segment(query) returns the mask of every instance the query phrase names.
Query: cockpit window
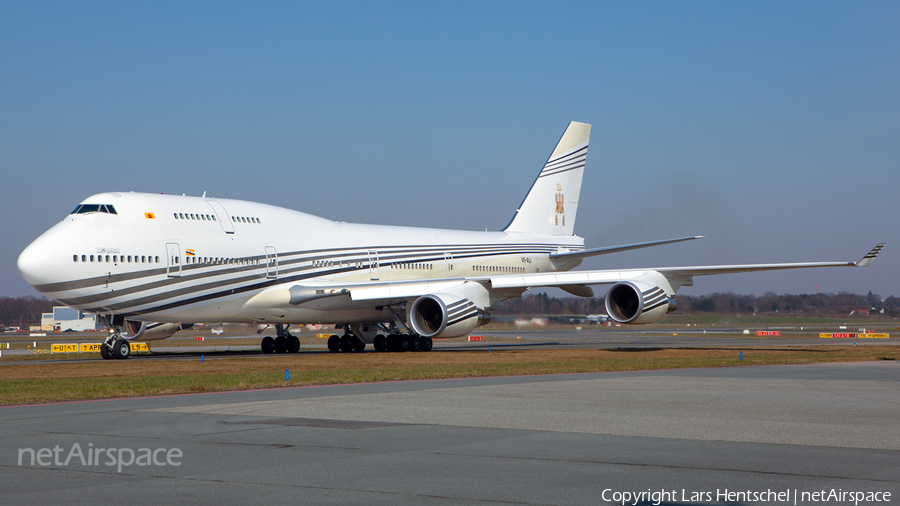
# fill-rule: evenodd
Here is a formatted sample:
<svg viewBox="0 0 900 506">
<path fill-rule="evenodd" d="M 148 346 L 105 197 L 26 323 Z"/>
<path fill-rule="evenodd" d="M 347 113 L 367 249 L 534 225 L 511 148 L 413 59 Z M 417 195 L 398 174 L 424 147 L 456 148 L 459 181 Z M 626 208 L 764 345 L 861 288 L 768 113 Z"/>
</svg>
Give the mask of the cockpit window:
<svg viewBox="0 0 900 506">
<path fill-rule="evenodd" d="M 95 212 L 99 212 L 100 205 L 94 204 L 82 204 L 75 209 L 72 214 L 83 214 Z"/>
<path fill-rule="evenodd" d="M 98 212 L 112 214 L 117 214 L 117 213 L 113 205 L 91 204 L 81 204 L 74 209 L 71 214 L 79 214 L 94 213 Z"/>
</svg>

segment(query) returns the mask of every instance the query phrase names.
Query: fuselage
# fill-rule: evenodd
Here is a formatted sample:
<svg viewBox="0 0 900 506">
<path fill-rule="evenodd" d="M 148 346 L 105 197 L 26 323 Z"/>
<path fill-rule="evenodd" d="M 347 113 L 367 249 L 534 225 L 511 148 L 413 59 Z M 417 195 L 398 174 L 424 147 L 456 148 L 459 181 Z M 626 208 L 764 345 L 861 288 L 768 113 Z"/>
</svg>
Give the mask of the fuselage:
<svg viewBox="0 0 900 506">
<path fill-rule="evenodd" d="M 313 286 L 321 282 L 372 283 L 405 280 L 440 279 L 569 270 L 578 264 L 557 265 L 548 257 L 552 253 L 583 250 L 583 239 L 575 235 L 548 236 L 511 232 L 480 232 L 343 223 L 276 206 L 246 201 L 185 196 L 126 192 L 97 194 L 86 199 L 76 209 L 25 249 L 17 262 L 24 279 L 48 298 L 86 312 L 159 322 L 335 323 L 380 321 L 381 308 L 343 306 L 331 308 L 325 303 L 310 307 L 302 305 L 278 311 L 246 303 L 259 293 L 280 286 Z"/>
</svg>

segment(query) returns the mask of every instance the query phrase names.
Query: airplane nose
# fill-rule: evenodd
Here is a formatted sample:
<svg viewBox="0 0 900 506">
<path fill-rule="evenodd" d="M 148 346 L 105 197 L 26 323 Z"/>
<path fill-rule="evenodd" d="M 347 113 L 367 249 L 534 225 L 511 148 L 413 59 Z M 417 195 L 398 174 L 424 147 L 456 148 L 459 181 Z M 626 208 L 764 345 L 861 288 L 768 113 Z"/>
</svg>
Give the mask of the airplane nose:
<svg viewBox="0 0 900 506">
<path fill-rule="evenodd" d="M 50 245 L 46 243 L 45 236 L 41 236 L 29 245 L 19 256 L 17 262 L 18 269 L 23 278 L 32 286 L 44 284 L 51 278 L 54 264 L 50 261 L 49 254 L 53 249 L 48 249 Z"/>
</svg>

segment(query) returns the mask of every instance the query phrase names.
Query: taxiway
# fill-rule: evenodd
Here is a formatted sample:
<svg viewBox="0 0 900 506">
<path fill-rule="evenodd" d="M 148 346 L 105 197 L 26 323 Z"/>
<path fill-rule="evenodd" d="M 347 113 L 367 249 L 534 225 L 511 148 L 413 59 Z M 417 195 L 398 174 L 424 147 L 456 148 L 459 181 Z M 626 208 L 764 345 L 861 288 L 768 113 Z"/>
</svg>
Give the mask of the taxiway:
<svg viewBox="0 0 900 506">
<path fill-rule="evenodd" d="M 419 381 L 248 391 L 0 408 L 0 464 L 4 469 L 3 501 L 18 504 L 147 504 L 170 503 L 215 504 L 252 503 L 279 504 L 601 504 L 611 491 L 674 490 L 680 491 L 751 490 L 878 490 L 900 498 L 900 419 L 900 363 L 886 362 L 776 366 Z M 183 454 L 179 466 L 125 466 L 122 471 L 103 465 L 18 465 L 17 456 L 22 448 L 70 448 L 76 443 L 94 448 L 178 448 Z"/>
</svg>

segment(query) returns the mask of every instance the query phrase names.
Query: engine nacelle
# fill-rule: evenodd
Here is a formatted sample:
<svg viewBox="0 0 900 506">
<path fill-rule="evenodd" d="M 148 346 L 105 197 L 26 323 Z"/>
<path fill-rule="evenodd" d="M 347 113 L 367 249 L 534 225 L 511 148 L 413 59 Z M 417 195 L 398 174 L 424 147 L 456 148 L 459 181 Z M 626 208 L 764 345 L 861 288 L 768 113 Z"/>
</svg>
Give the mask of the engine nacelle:
<svg viewBox="0 0 900 506">
<path fill-rule="evenodd" d="M 490 316 L 487 312 L 481 311 L 470 299 L 458 295 L 442 293 L 423 295 L 416 299 L 409 308 L 408 320 L 415 332 L 424 337 L 439 338 L 451 338 L 465 335 L 471 332 L 476 327 L 490 322 Z"/>
<path fill-rule="evenodd" d="M 151 323 L 138 321 L 126 320 L 125 327 L 130 335 L 129 339 L 144 341 L 161 340 L 170 337 L 179 331 L 191 328 L 194 324 L 164 323 Z"/>
<path fill-rule="evenodd" d="M 612 286 L 607 293 L 605 299 L 605 304 L 609 317 L 618 323 L 629 324 L 643 324 L 656 322 L 668 313 L 674 311 L 677 307 L 676 300 L 661 287 L 638 281 L 623 281 Z"/>
</svg>

